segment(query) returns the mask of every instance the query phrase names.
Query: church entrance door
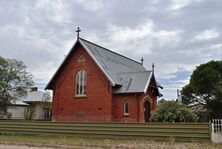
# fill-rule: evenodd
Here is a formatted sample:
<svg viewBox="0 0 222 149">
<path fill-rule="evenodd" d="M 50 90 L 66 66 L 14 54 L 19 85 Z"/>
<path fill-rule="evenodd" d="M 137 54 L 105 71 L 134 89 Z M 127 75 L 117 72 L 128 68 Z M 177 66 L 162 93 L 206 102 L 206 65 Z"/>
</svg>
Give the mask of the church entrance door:
<svg viewBox="0 0 222 149">
<path fill-rule="evenodd" d="M 144 118 L 145 122 L 149 122 L 150 116 L 150 105 L 149 101 L 145 101 L 144 104 Z"/>
</svg>

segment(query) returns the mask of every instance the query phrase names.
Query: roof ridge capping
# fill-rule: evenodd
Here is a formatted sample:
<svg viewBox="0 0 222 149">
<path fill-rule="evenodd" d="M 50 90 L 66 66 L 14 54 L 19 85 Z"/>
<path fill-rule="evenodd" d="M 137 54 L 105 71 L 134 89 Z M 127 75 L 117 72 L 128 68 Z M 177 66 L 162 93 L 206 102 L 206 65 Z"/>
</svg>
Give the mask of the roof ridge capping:
<svg viewBox="0 0 222 149">
<path fill-rule="evenodd" d="M 149 72 L 149 73 L 153 71 L 151 70 L 148 70 L 144 71 L 139 71 L 127 72 L 121 72 L 116 74 L 127 74 L 138 73 L 142 73 Z"/>
<path fill-rule="evenodd" d="M 122 55 L 109 49 L 94 43 L 85 39 L 79 37 L 78 41 L 79 40 L 83 40 L 90 43 L 103 49 L 118 55 L 122 57 L 137 63 L 141 65 L 143 65 L 141 63 L 135 60 L 128 57 Z"/>
</svg>

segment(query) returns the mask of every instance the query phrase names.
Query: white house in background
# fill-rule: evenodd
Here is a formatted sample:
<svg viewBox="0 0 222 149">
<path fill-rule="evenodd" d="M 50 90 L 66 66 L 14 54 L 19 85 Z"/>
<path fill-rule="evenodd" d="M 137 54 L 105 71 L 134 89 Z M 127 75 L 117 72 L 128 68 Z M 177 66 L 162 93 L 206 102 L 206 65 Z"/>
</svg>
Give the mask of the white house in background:
<svg viewBox="0 0 222 149">
<path fill-rule="evenodd" d="M 7 112 L 11 114 L 11 117 L 9 118 L 14 119 L 23 119 L 24 115 L 23 117 L 24 112 L 28 105 L 28 104 L 21 101 L 17 101 L 14 103 L 9 107 L 8 106 Z"/>
<path fill-rule="evenodd" d="M 8 106 L 7 112 L 10 113 L 11 116 L 9 117 L 12 119 L 24 119 L 24 113 L 25 109 L 29 106 L 33 106 L 33 107 L 35 111 L 35 115 L 34 119 L 42 120 L 46 118 L 50 118 L 51 112 L 50 114 L 49 108 L 46 113 L 46 110 L 44 108 L 45 103 L 43 99 L 44 98 L 44 94 L 45 92 L 40 91 L 39 92 L 37 87 L 33 87 L 32 86 L 31 91 L 28 91 L 26 96 L 20 98 L 13 103 L 12 104 L 9 108 Z M 50 101 L 51 103 L 51 98 Z"/>
</svg>

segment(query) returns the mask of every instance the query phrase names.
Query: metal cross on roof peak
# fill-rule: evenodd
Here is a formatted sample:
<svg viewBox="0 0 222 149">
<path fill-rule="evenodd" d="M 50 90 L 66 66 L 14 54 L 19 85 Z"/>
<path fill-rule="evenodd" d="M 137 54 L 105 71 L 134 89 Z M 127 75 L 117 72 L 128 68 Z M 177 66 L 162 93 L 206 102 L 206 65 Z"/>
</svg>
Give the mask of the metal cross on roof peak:
<svg viewBox="0 0 222 149">
<path fill-rule="evenodd" d="M 142 66 L 143 65 L 144 59 L 142 56 L 141 61 Z"/>
<path fill-rule="evenodd" d="M 81 32 L 80 28 L 78 27 L 76 31 L 77 33 L 77 38 L 79 38 L 79 32 Z"/>
<path fill-rule="evenodd" d="M 154 74 L 154 70 L 155 66 L 154 63 L 152 63 L 152 71 Z"/>
</svg>

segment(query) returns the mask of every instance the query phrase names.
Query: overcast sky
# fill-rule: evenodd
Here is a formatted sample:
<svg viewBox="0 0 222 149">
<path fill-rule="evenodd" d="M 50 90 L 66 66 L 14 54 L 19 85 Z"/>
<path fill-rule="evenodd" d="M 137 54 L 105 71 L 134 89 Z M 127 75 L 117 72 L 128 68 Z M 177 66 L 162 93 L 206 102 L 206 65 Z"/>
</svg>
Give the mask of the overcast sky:
<svg viewBox="0 0 222 149">
<path fill-rule="evenodd" d="M 144 56 L 144 65 L 147 69 L 151 69 L 152 62 L 155 64 L 155 75 L 160 84 L 165 88 L 161 91 L 166 99 L 176 99 L 176 89 L 180 89 L 189 82 L 190 76 L 195 68 L 202 63 L 205 63 L 211 60 L 222 60 L 222 0 L 71 0 L 0 0 L 0 56 L 7 58 L 13 58 L 21 60 L 27 65 L 27 70 L 33 74 L 36 86 L 43 89 L 58 68 L 65 56 L 69 51 L 76 39 L 76 29 L 79 25 L 81 29 L 80 37 L 84 38 L 128 57 L 138 61 Z"/>
</svg>

